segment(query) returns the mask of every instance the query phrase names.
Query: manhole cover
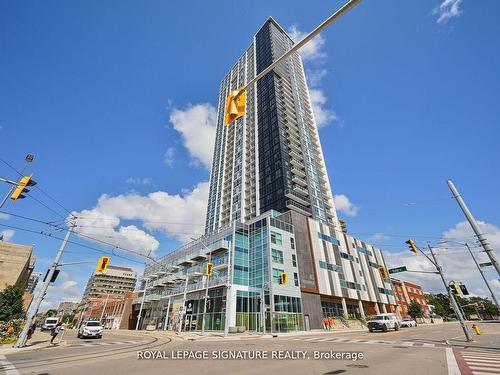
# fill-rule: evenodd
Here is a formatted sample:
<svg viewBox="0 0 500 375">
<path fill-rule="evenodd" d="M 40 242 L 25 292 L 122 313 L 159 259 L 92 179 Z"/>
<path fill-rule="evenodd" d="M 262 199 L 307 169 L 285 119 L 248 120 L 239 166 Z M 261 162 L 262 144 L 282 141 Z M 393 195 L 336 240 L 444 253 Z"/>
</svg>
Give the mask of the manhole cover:
<svg viewBox="0 0 500 375">
<path fill-rule="evenodd" d="M 355 368 L 366 368 L 370 367 L 368 365 L 356 364 L 348 364 L 350 365 L 346 365 L 346 367 Z"/>
</svg>

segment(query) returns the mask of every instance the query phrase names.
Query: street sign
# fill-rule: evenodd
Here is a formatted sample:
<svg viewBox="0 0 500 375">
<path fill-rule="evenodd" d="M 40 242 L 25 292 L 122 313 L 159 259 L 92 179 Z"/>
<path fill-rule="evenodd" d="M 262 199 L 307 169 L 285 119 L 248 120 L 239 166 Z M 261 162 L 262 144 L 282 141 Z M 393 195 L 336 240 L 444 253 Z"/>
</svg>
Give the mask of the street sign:
<svg viewBox="0 0 500 375">
<path fill-rule="evenodd" d="M 51 283 L 55 282 L 60 272 L 60 270 L 56 269 L 53 274 L 50 281 Z M 49 273 L 50 270 L 48 269 L 43 279 L 43 282 L 45 282 Z"/>
<path fill-rule="evenodd" d="M 479 266 L 482 267 L 492 266 L 492 263 L 491 262 L 487 262 L 485 263 L 480 263 Z"/>
<path fill-rule="evenodd" d="M 391 274 L 407 271 L 407 270 L 406 266 L 399 266 L 401 267 L 393 268 L 388 270 L 388 273 Z"/>
</svg>

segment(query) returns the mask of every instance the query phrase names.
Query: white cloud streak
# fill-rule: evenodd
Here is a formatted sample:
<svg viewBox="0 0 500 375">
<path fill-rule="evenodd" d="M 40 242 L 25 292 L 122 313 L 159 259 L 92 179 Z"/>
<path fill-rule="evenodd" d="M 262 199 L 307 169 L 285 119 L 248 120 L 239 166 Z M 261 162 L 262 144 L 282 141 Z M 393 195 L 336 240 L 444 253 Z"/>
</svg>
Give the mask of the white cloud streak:
<svg viewBox="0 0 500 375">
<path fill-rule="evenodd" d="M 347 216 L 352 217 L 356 216 L 358 212 L 358 207 L 352 203 L 346 195 L 341 194 L 339 195 L 334 195 L 333 199 L 336 210 L 343 213 Z"/>
<path fill-rule="evenodd" d="M 5 229 L 7 230 L 0 231 L 0 236 L 3 236 L 3 241 L 9 242 L 7 241 L 9 241 L 14 237 L 15 233 L 15 231 L 11 229 Z"/>
<path fill-rule="evenodd" d="M 436 23 L 443 24 L 447 22 L 449 19 L 459 17 L 462 12 L 460 6 L 463 0 L 443 0 L 441 4 L 435 7 L 431 14 L 438 16 Z"/>
<path fill-rule="evenodd" d="M 77 231 L 85 235 L 146 255 L 153 255 L 159 246 L 159 241 L 149 232 L 158 231 L 166 235 L 184 242 L 189 241 L 191 237 L 200 235 L 203 230 L 209 186 L 208 182 L 201 182 L 192 190 L 173 195 L 160 191 L 151 193 L 145 196 L 132 192 L 127 194 L 115 196 L 103 195 L 99 198 L 96 206 L 89 210 L 84 210 L 74 214 L 79 217 Z M 142 228 L 132 225 L 123 225 L 122 220 L 129 221 L 138 221 L 142 224 Z"/>
<path fill-rule="evenodd" d="M 184 110 L 175 108 L 171 110 L 170 120 L 175 130 L 180 133 L 185 147 L 189 152 L 192 159 L 195 164 L 201 163 L 206 168 L 210 170 L 215 140 L 216 120 L 216 109 L 210 103 L 202 103 L 204 104 L 190 105 Z"/>
</svg>

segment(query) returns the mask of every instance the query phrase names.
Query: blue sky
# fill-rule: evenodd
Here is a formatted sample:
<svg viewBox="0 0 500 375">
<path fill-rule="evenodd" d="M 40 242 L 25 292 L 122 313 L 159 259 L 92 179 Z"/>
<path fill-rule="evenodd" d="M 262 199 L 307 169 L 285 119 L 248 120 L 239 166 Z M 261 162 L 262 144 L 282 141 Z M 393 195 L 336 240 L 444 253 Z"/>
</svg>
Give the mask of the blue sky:
<svg viewBox="0 0 500 375">
<path fill-rule="evenodd" d="M 0 2 L 0 157 L 20 169 L 27 151 L 36 154 L 30 168 L 41 188 L 69 209 L 88 219 L 79 230 L 129 249 L 163 255 L 199 232 L 203 227 L 216 101 L 219 82 L 269 15 L 296 37 L 309 31 L 341 5 L 341 1 L 288 1 L 286 8 L 280 1 L 250 2 L 82 1 Z M 452 177 L 495 246 L 500 246 L 499 182 L 498 115 L 500 76 L 500 25 L 495 18 L 500 9 L 497 1 L 424 0 L 409 2 L 387 1 L 365 1 L 315 40 L 303 55 L 317 115 L 325 157 L 341 217 L 345 218 L 351 234 L 378 244 L 388 252 L 388 264 L 428 267 L 421 257 L 411 257 L 403 242 L 410 235 L 422 245 L 442 237 L 471 239 L 470 232 L 444 181 Z M 13 243 L 35 244 L 38 271 L 45 271 L 59 244 L 57 239 L 0 226 Z M 471 262 L 461 248 L 442 249 L 442 258 L 450 278 L 460 278 L 480 294 L 485 292 L 477 273 L 462 266 Z M 93 266 L 67 267 L 47 302 L 78 298 Z M 47 221 L 61 218 L 31 198 L 6 205 L 3 210 Z M 48 226 L 3 215 L 0 224 L 46 232 Z M 97 260 L 99 253 L 71 244 L 65 260 Z M 65 216 L 65 211 L 35 188 L 32 195 Z M 404 275 L 432 290 L 440 291 L 437 280 Z M 111 263 L 142 268 L 140 256 L 135 264 L 114 256 Z M 0 162 L 0 177 L 15 178 L 15 173 Z M 107 247 L 75 237 L 75 241 L 108 251 Z"/>
</svg>

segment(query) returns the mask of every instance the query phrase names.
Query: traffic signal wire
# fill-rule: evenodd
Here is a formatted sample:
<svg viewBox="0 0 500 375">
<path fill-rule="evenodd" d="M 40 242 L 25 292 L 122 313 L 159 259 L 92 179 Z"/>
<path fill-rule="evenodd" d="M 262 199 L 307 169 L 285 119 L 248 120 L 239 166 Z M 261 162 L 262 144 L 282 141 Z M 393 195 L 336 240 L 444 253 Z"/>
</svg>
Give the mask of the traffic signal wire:
<svg viewBox="0 0 500 375">
<path fill-rule="evenodd" d="M 140 254 L 139 252 L 118 246 L 115 244 L 98 239 L 81 233 L 82 232 L 75 231 L 73 232 L 77 234 L 82 237 L 87 238 L 96 242 L 112 247 L 116 249 L 134 254 L 148 259 L 154 262 L 159 262 L 151 257 L 147 255 Z M 69 229 L 64 227 L 60 225 L 54 224 L 51 222 L 28 217 L 23 215 L 16 214 L 4 211 L 0 211 L 0 213 L 6 214 L 15 217 L 22 219 L 31 221 L 50 226 L 50 227 L 65 231 L 69 231 Z M 33 231 L 32 232 L 46 235 L 47 234 L 39 232 Z M 4 224 L 0 224 L 1 226 L 9 227 Z M 50 235 L 46 236 L 57 238 L 57 237 Z M 71 241 L 67 241 L 71 243 Z"/>
<path fill-rule="evenodd" d="M 113 256 L 133 262 L 141 264 L 145 263 L 122 255 L 117 254 L 113 251 L 110 252 L 105 250 L 92 247 L 72 240 L 68 240 L 67 242 L 87 249 L 93 251 Z M 63 241 L 62 237 L 55 236 L 51 234 L 45 233 L 43 231 L 39 231 L 10 225 L 2 224 L 0 222 L 0 226 L 12 229 L 26 232 L 40 235 L 59 240 Z M 146 256 L 136 252 L 132 252 L 137 256 L 146 257 Z M 158 262 L 148 257 L 147 258 L 156 262 Z"/>
</svg>

